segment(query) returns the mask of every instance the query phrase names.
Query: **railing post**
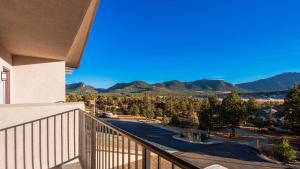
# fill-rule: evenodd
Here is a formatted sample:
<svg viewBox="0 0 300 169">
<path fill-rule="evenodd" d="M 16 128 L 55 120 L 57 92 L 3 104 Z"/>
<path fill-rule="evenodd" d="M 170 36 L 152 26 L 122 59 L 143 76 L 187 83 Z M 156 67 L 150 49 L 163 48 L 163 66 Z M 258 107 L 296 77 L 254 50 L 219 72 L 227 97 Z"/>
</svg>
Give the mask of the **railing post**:
<svg viewBox="0 0 300 169">
<path fill-rule="evenodd" d="M 96 167 L 96 124 L 95 120 L 92 119 L 92 127 L 91 132 L 92 136 L 91 137 L 91 169 L 95 169 Z"/>
<path fill-rule="evenodd" d="M 145 147 L 143 147 L 142 156 L 142 168 L 144 169 L 148 169 L 152 168 L 150 167 L 151 163 L 150 159 L 151 161 L 151 159 L 149 150 Z"/>
<path fill-rule="evenodd" d="M 78 110 L 78 129 L 79 137 L 78 135 L 79 143 L 79 158 L 81 162 L 82 165 L 83 163 L 83 140 L 82 142 L 83 138 L 82 140 L 83 136 L 83 121 L 82 123 L 83 119 L 82 121 L 83 118 L 81 110 Z"/>
<path fill-rule="evenodd" d="M 86 139 L 87 135 L 86 135 L 87 133 L 86 132 L 87 128 L 86 123 L 86 118 L 84 112 L 83 113 L 80 109 L 80 117 L 81 123 L 79 128 L 79 132 L 81 133 L 80 141 L 81 149 L 80 156 L 82 160 L 82 165 L 84 169 L 87 169 L 87 144 Z"/>
</svg>

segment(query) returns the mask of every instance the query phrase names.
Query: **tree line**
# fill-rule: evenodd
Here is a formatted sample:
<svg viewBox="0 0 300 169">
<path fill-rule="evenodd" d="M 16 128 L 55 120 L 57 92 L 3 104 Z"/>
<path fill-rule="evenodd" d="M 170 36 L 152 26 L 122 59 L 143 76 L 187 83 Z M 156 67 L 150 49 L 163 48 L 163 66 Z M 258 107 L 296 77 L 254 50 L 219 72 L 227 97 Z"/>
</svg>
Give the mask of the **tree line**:
<svg viewBox="0 0 300 169">
<path fill-rule="evenodd" d="M 252 123 L 259 127 L 263 127 L 265 122 L 262 122 L 259 116 L 259 111 L 262 105 L 254 97 L 246 101 L 242 99 L 236 91 L 233 91 L 222 99 L 215 95 L 208 96 L 207 98 L 200 98 L 181 96 L 155 96 L 147 94 L 137 95 L 97 95 L 89 94 L 83 95 L 71 94 L 67 96 L 67 101 L 71 102 L 78 101 L 84 101 L 88 107 L 91 100 L 96 100 L 96 107 L 97 111 L 105 111 L 118 112 L 124 114 L 138 116 L 143 116 L 149 119 L 158 118 L 162 118 L 163 121 L 170 124 L 177 125 L 195 126 L 208 131 L 215 130 L 222 128 L 231 128 L 233 137 L 235 134 L 235 128 L 249 120 L 250 115 L 256 114 L 256 117 L 252 121 Z M 300 131 L 300 86 L 297 85 L 290 89 L 286 96 L 284 104 L 282 105 L 283 111 L 281 115 L 285 120 L 287 127 L 296 131 Z"/>
</svg>

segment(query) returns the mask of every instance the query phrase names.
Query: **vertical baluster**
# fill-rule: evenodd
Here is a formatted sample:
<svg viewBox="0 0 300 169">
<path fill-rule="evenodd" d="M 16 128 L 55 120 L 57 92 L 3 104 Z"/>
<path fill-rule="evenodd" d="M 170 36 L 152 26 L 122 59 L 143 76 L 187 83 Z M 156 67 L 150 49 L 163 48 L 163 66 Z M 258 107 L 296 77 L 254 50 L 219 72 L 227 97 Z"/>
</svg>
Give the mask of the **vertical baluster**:
<svg viewBox="0 0 300 169">
<path fill-rule="evenodd" d="M 117 131 L 117 169 L 119 169 L 119 134 Z"/>
<path fill-rule="evenodd" d="M 95 140 L 96 144 L 96 168 L 98 169 L 99 167 L 98 159 L 99 155 L 98 146 L 99 145 L 98 142 L 98 123 L 99 122 L 95 121 L 96 123 L 96 132 L 95 130 L 96 134 L 96 142 Z"/>
<path fill-rule="evenodd" d="M 89 129 L 89 138 L 88 136 L 89 142 L 89 149 L 88 147 L 89 152 L 88 155 L 89 153 L 89 158 L 88 163 L 89 161 L 88 165 L 89 163 L 88 167 L 91 169 L 93 168 L 91 168 L 92 164 L 91 166 L 92 162 L 91 164 L 92 156 L 92 148 L 91 150 L 92 144 L 91 145 L 92 141 L 92 131 L 93 133 L 92 128 L 91 118 L 89 116 L 89 121 L 88 119 L 89 123 L 88 127 Z"/>
<path fill-rule="evenodd" d="M 61 114 L 61 163 L 63 163 L 63 114 Z"/>
<path fill-rule="evenodd" d="M 87 169 L 89 169 L 89 167 L 90 163 L 88 162 L 90 162 L 89 158 L 90 159 L 89 155 L 90 156 L 89 146 L 90 148 L 90 141 L 89 143 L 90 137 L 90 133 L 89 122 L 89 118 L 90 117 L 86 116 L 87 119 L 86 120 L 87 131 L 86 136 L 87 139 L 86 144 L 87 144 L 86 148 L 87 156 L 86 154 Z"/>
<path fill-rule="evenodd" d="M 26 139 L 25 127 L 25 123 L 23 126 L 23 163 L 24 169 L 26 169 L 26 157 L 25 159 L 26 151 L 26 146 L 25 148 L 26 141 L 25 143 Z"/>
<path fill-rule="evenodd" d="M 41 144 L 41 120 L 39 120 L 39 157 L 40 169 L 42 169 L 42 160 L 40 159 L 42 159 L 41 155 L 42 157 Z"/>
<path fill-rule="evenodd" d="M 70 153 L 69 155 L 70 149 L 70 141 L 69 136 L 70 138 L 69 131 L 70 130 L 69 123 L 69 119 L 70 117 L 69 116 L 70 112 L 68 112 L 67 115 L 67 160 L 71 159 L 70 158 Z"/>
<path fill-rule="evenodd" d="M 107 164 L 107 158 L 108 160 L 107 155 L 107 132 L 106 134 L 107 130 L 107 128 L 105 125 L 104 128 L 105 126 L 104 131 L 104 136 L 105 134 L 104 143 L 105 157 L 105 169 L 106 169 L 108 165 Z"/>
<path fill-rule="evenodd" d="M 31 124 L 31 146 L 32 160 L 32 169 L 34 169 L 34 146 L 33 148 L 34 142 L 34 134 L 33 125 L 33 121 Z"/>
<path fill-rule="evenodd" d="M 110 153 L 111 155 L 110 150 L 110 145 L 111 147 L 110 142 L 110 134 L 111 136 L 110 132 L 110 128 L 108 128 L 108 168 L 110 168 Z"/>
<path fill-rule="evenodd" d="M 151 159 L 149 150 L 145 147 L 143 147 L 143 153 L 142 157 L 143 155 L 142 159 L 143 157 L 142 162 L 142 168 L 145 169 L 150 169 L 151 167 Z"/>
<path fill-rule="evenodd" d="M 147 155 L 146 154 L 147 152 L 146 148 L 142 146 L 142 169 L 147 169 L 146 167 L 147 165 L 146 166 L 147 162 Z"/>
<path fill-rule="evenodd" d="M 91 168 L 94 169 L 96 168 L 96 122 L 95 120 L 91 118 L 92 125 L 91 128 L 92 126 L 91 131 L 92 132 L 91 135 L 92 133 L 91 140 Z"/>
<path fill-rule="evenodd" d="M 104 126 L 101 126 L 101 151 L 102 165 L 101 164 L 102 168 L 103 169 L 104 169 L 104 163 L 105 165 L 104 156 Z"/>
<path fill-rule="evenodd" d="M 81 122 L 82 123 L 81 126 L 82 133 L 81 136 L 82 134 L 81 141 L 82 147 L 81 151 L 83 162 L 84 167 L 86 165 L 84 165 L 86 160 L 85 159 L 85 145 L 86 147 L 85 139 L 86 135 L 85 122 L 85 117 L 84 112 L 81 112 L 81 119 L 82 117 Z"/>
<path fill-rule="evenodd" d="M 83 114 L 79 109 L 78 114 L 78 118 L 79 124 L 78 129 L 79 137 L 78 135 L 79 139 L 79 153 L 78 153 L 80 157 L 80 159 L 83 165 L 83 154 L 84 156 L 83 147 L 84 146 L 83 143 L 84 132 L 83 125 Z"/>
<path fill-rule="evenodd" d="M 57 165 L 56 158 L 56 116 L 54 116 L 54 161 L 55 167 Z"/>
<path fill-rule="evenodd" d="M 82 163 L 82 150 L 81 152 L 82 145 L 81 136 L 82 138 L 82 134 L 81 125 L 82 127 L 81 123 L 81 119 L 82 119 L 79 111 L 78 113 L 78 136 L 79 142 L 78 143 L 79 147 L 78 151 L 79 149 L 79 154 L 78 152 L 80 162 Z"/>
<path fill-rule="evenodd" d="M 46 147 L 47 146 L 46 150 L 47 152 L 46 151 L 47 164 L 47 168 L 49 168 L 49 118 L 47 118 L 46 121 L 46 145 L 47 143 Z"/>
<path fill-rule="evenodd" d="M 16 127 L 14 127 L 14 157 L 15 161 L 14 159 L 15 165 L 15 169 L 17 169 L 17 140 L 16 131 Z"/>
<path fill-rule="evenodd" d="M 128 137 L 127 141 L 128 139 L 128 152 L 127 150 L 128 154 L 128 169 L 130 169 L 130 151 L 131 149 L 130 140 Z"/>
<path fill-rule="evenodd" d="M 74 157 L 76 157 L 76 131 L 75 133 L 76 127 L 76 110 L 74 110 L 73 114 L 74 112 L 73 117 L 73 143 L 74 141 L 73 149 Z"/>
<path fill-rule="evenodd" d="M 161 169 L 161 157 L 159 155 L 157 156 L 158 164 L 157 169 Z"/>
<path fill-rule="evenodd" d="M 173 162 L 172 163 L 172 169 L 175 169 L 175 166 Z"/>
<path fill-rule="evenodd" d="M 122 134 L 122 169 L 124 169 L 124 165 L 125 167 L 124 162 L 125 162 L 124 157 L 124 137 Z"/>
<path fill-rule="evenodd" d="M 115 138 L 114 139 L 115 135 L 113 129 L 112 132 L 112 168 L 114 168 L 114 161 L 115 157 L 114 159 L 115 153 L 114 155 L 115 150 L 113 149 L 115 148 L 114 145 L 115 140 L 114 142 Z"/>
<path fill-rule="evenodd" d="M 102 127 L 100 121 L 99 124 L 99 169 L 101 169 L 103 161 L 101 161 L 102 157 L 102 132 L 101 134 L 102 130 Z"/>
<path fill-rule="evenodd" d="M 4 137 L 5 141 L 5 168 L 8 169 L 8 156 L 7 143 L 7 129 L 5 129 L 5 139 Z"/>
<path fill-rule="evenodd" d="M 135 144 L 135 169 L 138 169 L 138 145 L 136 141 Z"/>
<path fill-rule="evenodd" d="M 85 124 L 84 125 L 86 133 L 85 134 L 85 144 L 84 142 L 85 146 L 85 169 L 88 169 L 88 161 L 87 163 L 88 159 L 87 161 L 88 155 L 88 133 L 89 135 L 87 125 L 88 125 L 87 116 L 85 116 L 85 120 L 84 118 L 85 122 Z"/>
</svg>

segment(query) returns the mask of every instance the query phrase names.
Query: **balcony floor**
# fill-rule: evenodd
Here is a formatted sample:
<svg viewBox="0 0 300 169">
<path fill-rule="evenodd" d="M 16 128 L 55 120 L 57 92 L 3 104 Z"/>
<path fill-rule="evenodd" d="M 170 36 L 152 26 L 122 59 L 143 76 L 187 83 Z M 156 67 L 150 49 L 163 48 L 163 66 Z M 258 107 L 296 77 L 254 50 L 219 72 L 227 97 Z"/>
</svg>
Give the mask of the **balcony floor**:
<svg viewBox="0 0 300 169">
<path fill-rule="evenodd" d="M 54 169 L 82 169 L 80 163 L 79 162 L 75 162 L 77 163 L 68 164 L 57 167 L 51 168 Z"/>
</svg>

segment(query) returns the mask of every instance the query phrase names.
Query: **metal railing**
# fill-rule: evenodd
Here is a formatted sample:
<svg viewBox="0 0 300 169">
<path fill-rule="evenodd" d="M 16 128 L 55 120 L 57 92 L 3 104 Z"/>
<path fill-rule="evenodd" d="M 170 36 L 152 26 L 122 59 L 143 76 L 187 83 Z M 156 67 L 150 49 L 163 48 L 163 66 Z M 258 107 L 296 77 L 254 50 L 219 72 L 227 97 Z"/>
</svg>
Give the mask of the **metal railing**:
<svg viewBox="0 0 300 169">
<path fill-rule="evenodd" d="M 79 109 L 76 109 L 31 121 L 6 128 L 0 129 L 0 169 L 40 169 L 56 167 L 75 159 L 79 159 L 82 169 L 128 169 L 132 168 L 137 169 L 148 169 L 152 168 L 163 169 L 173 169 L 177 168 L 190 169 L 197 169 L 199 168 L 161 149 L 147 141 L 129 133 L 106 122 L 100 120 Z"/>
<path fill-rule="evenodd" d="M 190 169 L 198 169 L 198 167 L 161 149 L 147 141 L 129 133 L 106 122 L 100 120 L 92 116 L 81 111 L 79 124 L 80 128 L 80 136 L 79 145 L 80 143 L 79 154 L 82 168 L 87 169 L 105 169 L 109 168 L 120 169 L 128 169 L 132 168 L 137 169 L 150 169 L 154 168 L 161 169 L 173 169 L 177 168 Z"/>
<path fill-rule="evenodd" d="M 7 169 L 37 169 L 50 168 L 61 165 L 79 157 L 79 153 L 78 150 L 79 126 L 77 121 L 79 120 L 79 110 L 77 109 L 68 111 L 42 118 L 5 128 L 0 129 L 0 168 Z"/>
</svg>

